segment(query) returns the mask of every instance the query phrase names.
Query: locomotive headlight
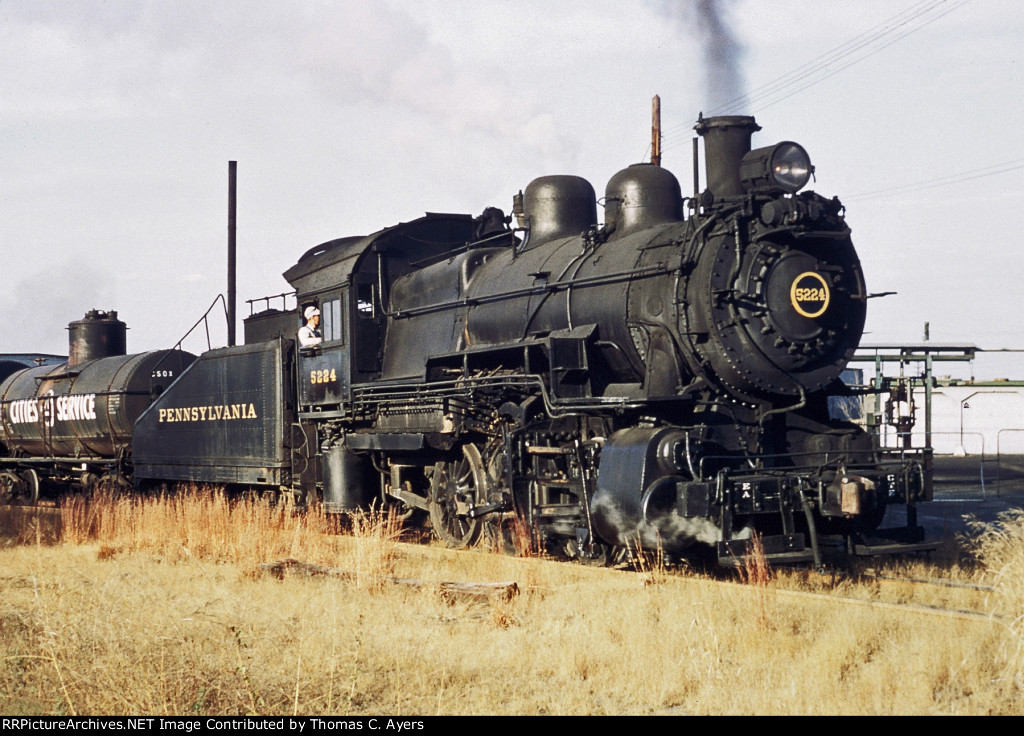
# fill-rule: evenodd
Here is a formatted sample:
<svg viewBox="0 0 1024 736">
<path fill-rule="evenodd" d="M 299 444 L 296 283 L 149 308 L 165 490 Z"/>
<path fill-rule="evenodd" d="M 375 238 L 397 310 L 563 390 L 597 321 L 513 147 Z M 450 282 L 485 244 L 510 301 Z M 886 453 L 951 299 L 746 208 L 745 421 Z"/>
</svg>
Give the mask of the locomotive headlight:
<svg viewBox="0 0 1024 736">
<path fill-rule="evenodd" d="M 814 170 L 807 153 L 803 147 L 791 141 L 785 141 L 768 147 L 752 150 L 743 157 L 740 164 L 740 178 L 747 191 L 779 191 L 793 194 L 807 184 Z"/>
</svg>

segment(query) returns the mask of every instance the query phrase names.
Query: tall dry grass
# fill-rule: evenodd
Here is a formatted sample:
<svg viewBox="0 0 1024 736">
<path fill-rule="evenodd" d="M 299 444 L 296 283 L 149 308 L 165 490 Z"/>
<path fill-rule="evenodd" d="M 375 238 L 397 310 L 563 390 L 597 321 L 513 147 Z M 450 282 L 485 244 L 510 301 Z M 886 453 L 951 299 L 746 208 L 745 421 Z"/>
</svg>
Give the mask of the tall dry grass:
<svg viewBox="0 0 1024 736">
<path fill-rule="evenodd" d="M 90 507 L 71 504 L 52 512 L 57 522 L 47 527 L 40 512 L 0 520 L 11 543 L 0 551 L 0 709 L 4 714 L 510 714 L 750 713 L 807 714 L 1024 713 L 1024 689 L 1013 666 L 1020 627 L 842 605 L 824 599 L 785 598 L 786 588 L 838 592 L 866 598 L 884 594 L 887 583 L 761 569 L 752 557 L 748 585 L 723 585 L 701 577 L 671 575 L 657 552 L 635 559 L 638 572 L 593 568 L 542 559 L 402 544 L 395 521 L 384 515 L 357 517 L 341 534 L 330 518 L 200 491 L 182 496 L 145 499 L 112 498 Z M 428 580 L 515 581 L 524 593 L 511 601 L 452 603 L 428 588 L 401 588 L 384 582 L 391 576 Z M 258 576 L 255 565 L 285 556 L 362 572 L 353 580 Z M 983 539 L 978 547 L 995 580 L 1022 578 L 1009 567 L 1017 532 L 992 535 L 1006 543 L 1004 552 Z M 991 602 L 1010 611 L 1016 604 L 999 594 Z M 967 607 L 963 599 L 949 599 L 944 605 Z M 919 588 L 909 588 L 899 596 L 921 595 Z"/>
<path fill-rule="evenodd" d="M 254 575 L 259 563 L 286 558 L 317 564 L 347 565 L 361 585 L 380 586 L 383 579 L 392 572 L 395 544 L 403 531 L 398 517 L 377 509 L 343 517 L 325 514 L 322 508 L 298 509 L 287 500 L 276 504 L 258 496 L 231 497 L 221 489 L 190 487 L 179 492 L 148 496 L 101 494 L 90 499 L 71 497 L 61 501 L 58 540 L 75 545 L 98 543 L 100 559 L 133 552 L 146 552 L 169 562 L 193 559 L 237 564 Z"/>
<path fill-rule="evenodd" d="M 768 562 L 761 536 L 755 532 L 752 536 L 743 563 L 737 570 L 739 578 L 745 585 L 753 587 L 755 601 L 753 607 L 756 612 L 757 627 L 762 631 L 771 628 L 775 622 L 774 607 L 777 601 L 769 589 L 775 577 L 774 573 Z"/>
<path fill-rule="evenodd" d="M 322 557 L 325 552 L 325 539 L 331 539 L 339 531 L 338 520 L 317 510 L 299 514 L 291 503 L 274 504 L 257 497 L 231 498 L 222 490 L 193 487 L 180 492 L 149 496 L 115 495 L 102 494 L 90 499 L 72 497 L 62 500 L 60 507 L 60 540 L 71 544 L 100 543 L 108 554 L 142 550 L 156 554 L 168 561 L 189 558 L 251 564 L 273 557 Z"/>
<path fill-rule="evenodd" d="M 982 567 L 982 579 L 990 583 L 994 589 L 990 599 L 991 611 L 1003 621 L 1008 634 L 1003 641 L 1003 654 L 1007 666 L 1006 675 L 1013 678 L 1018 688 L 1024 689 L 1024 510 L 1018 509 L 1002 513 L 994 523 L 987 524 L 975 523 L 973 527 L 975 532 L 972 542 L 974 552 Z"/>
</svg>

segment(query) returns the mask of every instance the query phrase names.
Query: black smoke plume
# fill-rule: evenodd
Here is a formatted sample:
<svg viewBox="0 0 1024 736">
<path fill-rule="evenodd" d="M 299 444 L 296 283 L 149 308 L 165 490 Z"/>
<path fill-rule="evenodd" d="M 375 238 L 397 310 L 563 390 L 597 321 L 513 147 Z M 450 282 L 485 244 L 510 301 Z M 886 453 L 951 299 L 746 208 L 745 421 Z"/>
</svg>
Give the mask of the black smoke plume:
<svg viewBox="0 0 1024 736">
<path fill-rule="evenodd" d="M 730 23 L 729 12 L 730 1 L 725 0 L 661 0 L 656 7 L 700 42 L 703 89 L 699 105 L 705 114 L 724 114 L 741 112 L 739 99 L 743 95 L 744 84 L 741 66 L 743 47 Z"/>
</svg>

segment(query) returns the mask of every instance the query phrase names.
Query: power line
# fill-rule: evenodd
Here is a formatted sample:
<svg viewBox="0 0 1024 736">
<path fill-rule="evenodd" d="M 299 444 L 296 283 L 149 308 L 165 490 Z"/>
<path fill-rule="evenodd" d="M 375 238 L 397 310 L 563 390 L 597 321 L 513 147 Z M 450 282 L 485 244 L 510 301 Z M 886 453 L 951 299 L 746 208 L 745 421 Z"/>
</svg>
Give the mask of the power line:
<svg viewBox="0 0 1024 736">
<path fill-rule="evenodd" d="M 967 171 L 889 188 L 870 192 L 866 192 L 843 197 L 843 203 L 856 202 L 894 194 L 910 193 L 923 190 L 950 185 L 1010 172 L 1024 168 L 1024 158 L 1021 158 Z"/>
<path fill-rule="evenodd" d="M 901 40 L 971 2 L 973 0 L 958 0 L 960 1 L 941 12 L 906 30 L 888 41 L 826 73 L 818 74 L 805 83 L 789 91 L 778 90 L 774 97 L 758 105 L 759 109 L 766 109 L 848 68 L 878 53 Z M 808 74 L 804 78 L 812 76 Z M 897 27 L 902 27 L 905 23 Z"/>
<path fill-rule="evenodd" d="M 785 82 L 788 78 L 816 70 L 822 66 L 831 63 L 833 57 L 840 58 L 848 50 L 855 50 L 879 37 L 891 23 L 899 23 L 905 15 L 909 16 L 904 23 L 930 10 L 943 0 L 924 0 L 916 5 L 901 12 L 829 51 L 824 53 L 789 72 L 736 99 L 729 101 L 729 105 L 744 103 L 755 96 L 772 90 L 774 86 Z"/>
<path fill-rule="evenodd" d="M 767 106 L 782 100 L 809 86 L 825 79 L 873 55 L 971 1 L 969 0 L 956 0 L 953 5 L 928 18 L 929 13 L 942 9 L 951 0 L 926 0 L 901 12 L 828 52 L 748 94 L 725 103 L 727 107 L 752 105 L 755 101 L 775 98 Z M 906 29 L 894 38 L 889 39 L 881 45 L 875 45 L 902 29 Z M 794 86 L 810 78 L 810 82 L 793 90 Z M 838 68 L 832 69 L 833 65 L 844 60 L 848 60 Z M 857 57 L 857 53 L 863 50 L 867 51 Z"/>
<path fill-rule="evenodd" d="M 784 100 L 814 85 L 879 52 L 950 13 L 968 4 L 972 0 L 925 0 L 897 14 L 846 42 L 747 94 L 730 101 L 710 114 L 719 114 L 725 110 L 759 103 L 758 108 L 764 109 Z M 682 124 L 667 130 L 666 136 L 686 130 L 690 126 Z M 845 59 L 845 63 L 833 67 Z M 887 38 L 898 31 L 895 37 Z M 663 150 L 671 147 L 670 142 Z"/>
</svg>

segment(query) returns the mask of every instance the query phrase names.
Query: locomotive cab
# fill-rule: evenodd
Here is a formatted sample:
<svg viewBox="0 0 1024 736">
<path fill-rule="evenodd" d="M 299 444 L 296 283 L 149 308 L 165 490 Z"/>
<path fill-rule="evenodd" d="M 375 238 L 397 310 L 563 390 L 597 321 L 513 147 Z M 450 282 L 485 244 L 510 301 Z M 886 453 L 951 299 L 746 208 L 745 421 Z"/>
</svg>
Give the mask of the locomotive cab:
<svg viewBox="0 0 1024 736">
<path fill-rule="evenodd" d="M 300 303 L 299 315 L 311 308 L 319 309 L 321 341 L 312 345 L 301 345 L 301 341 L 297 343 L 298 356 L 297 389 L 300 404 L 305 406 L 314 405 L 325 408 L 338 406 L 350 398 L 350 365 L 352 354 L 349 343 L 358 342 L 347 338 L 355 333 L 348 321 L 351 311 L 349 307 L 349 288 L 340 288 L 321 294 L 315 299 L 305 298 Z M 295 330 L 303 329 L 300 324 Z"/>
<path fill-rule="evenodd" d="M 469 215 L 428 214 L 422 218 L 395 226 L 364 237 L 350 237 L 327 242 L 308 251 L 283 275 L 295 289 L 300 312 L 308 305 L 320 309 L 322 340 L 317 346 L 299 348 L 297 370 L 298 392 L 301 411 L 319 416 L 346 416 L 344 406 L 353 401 L 355 387 L 380 379 L 386 334 L 388 299 L 392 283 L 395 279 L 445 257 L 466 245 L 472 238 L 474 223 Z"/>
</svg>

